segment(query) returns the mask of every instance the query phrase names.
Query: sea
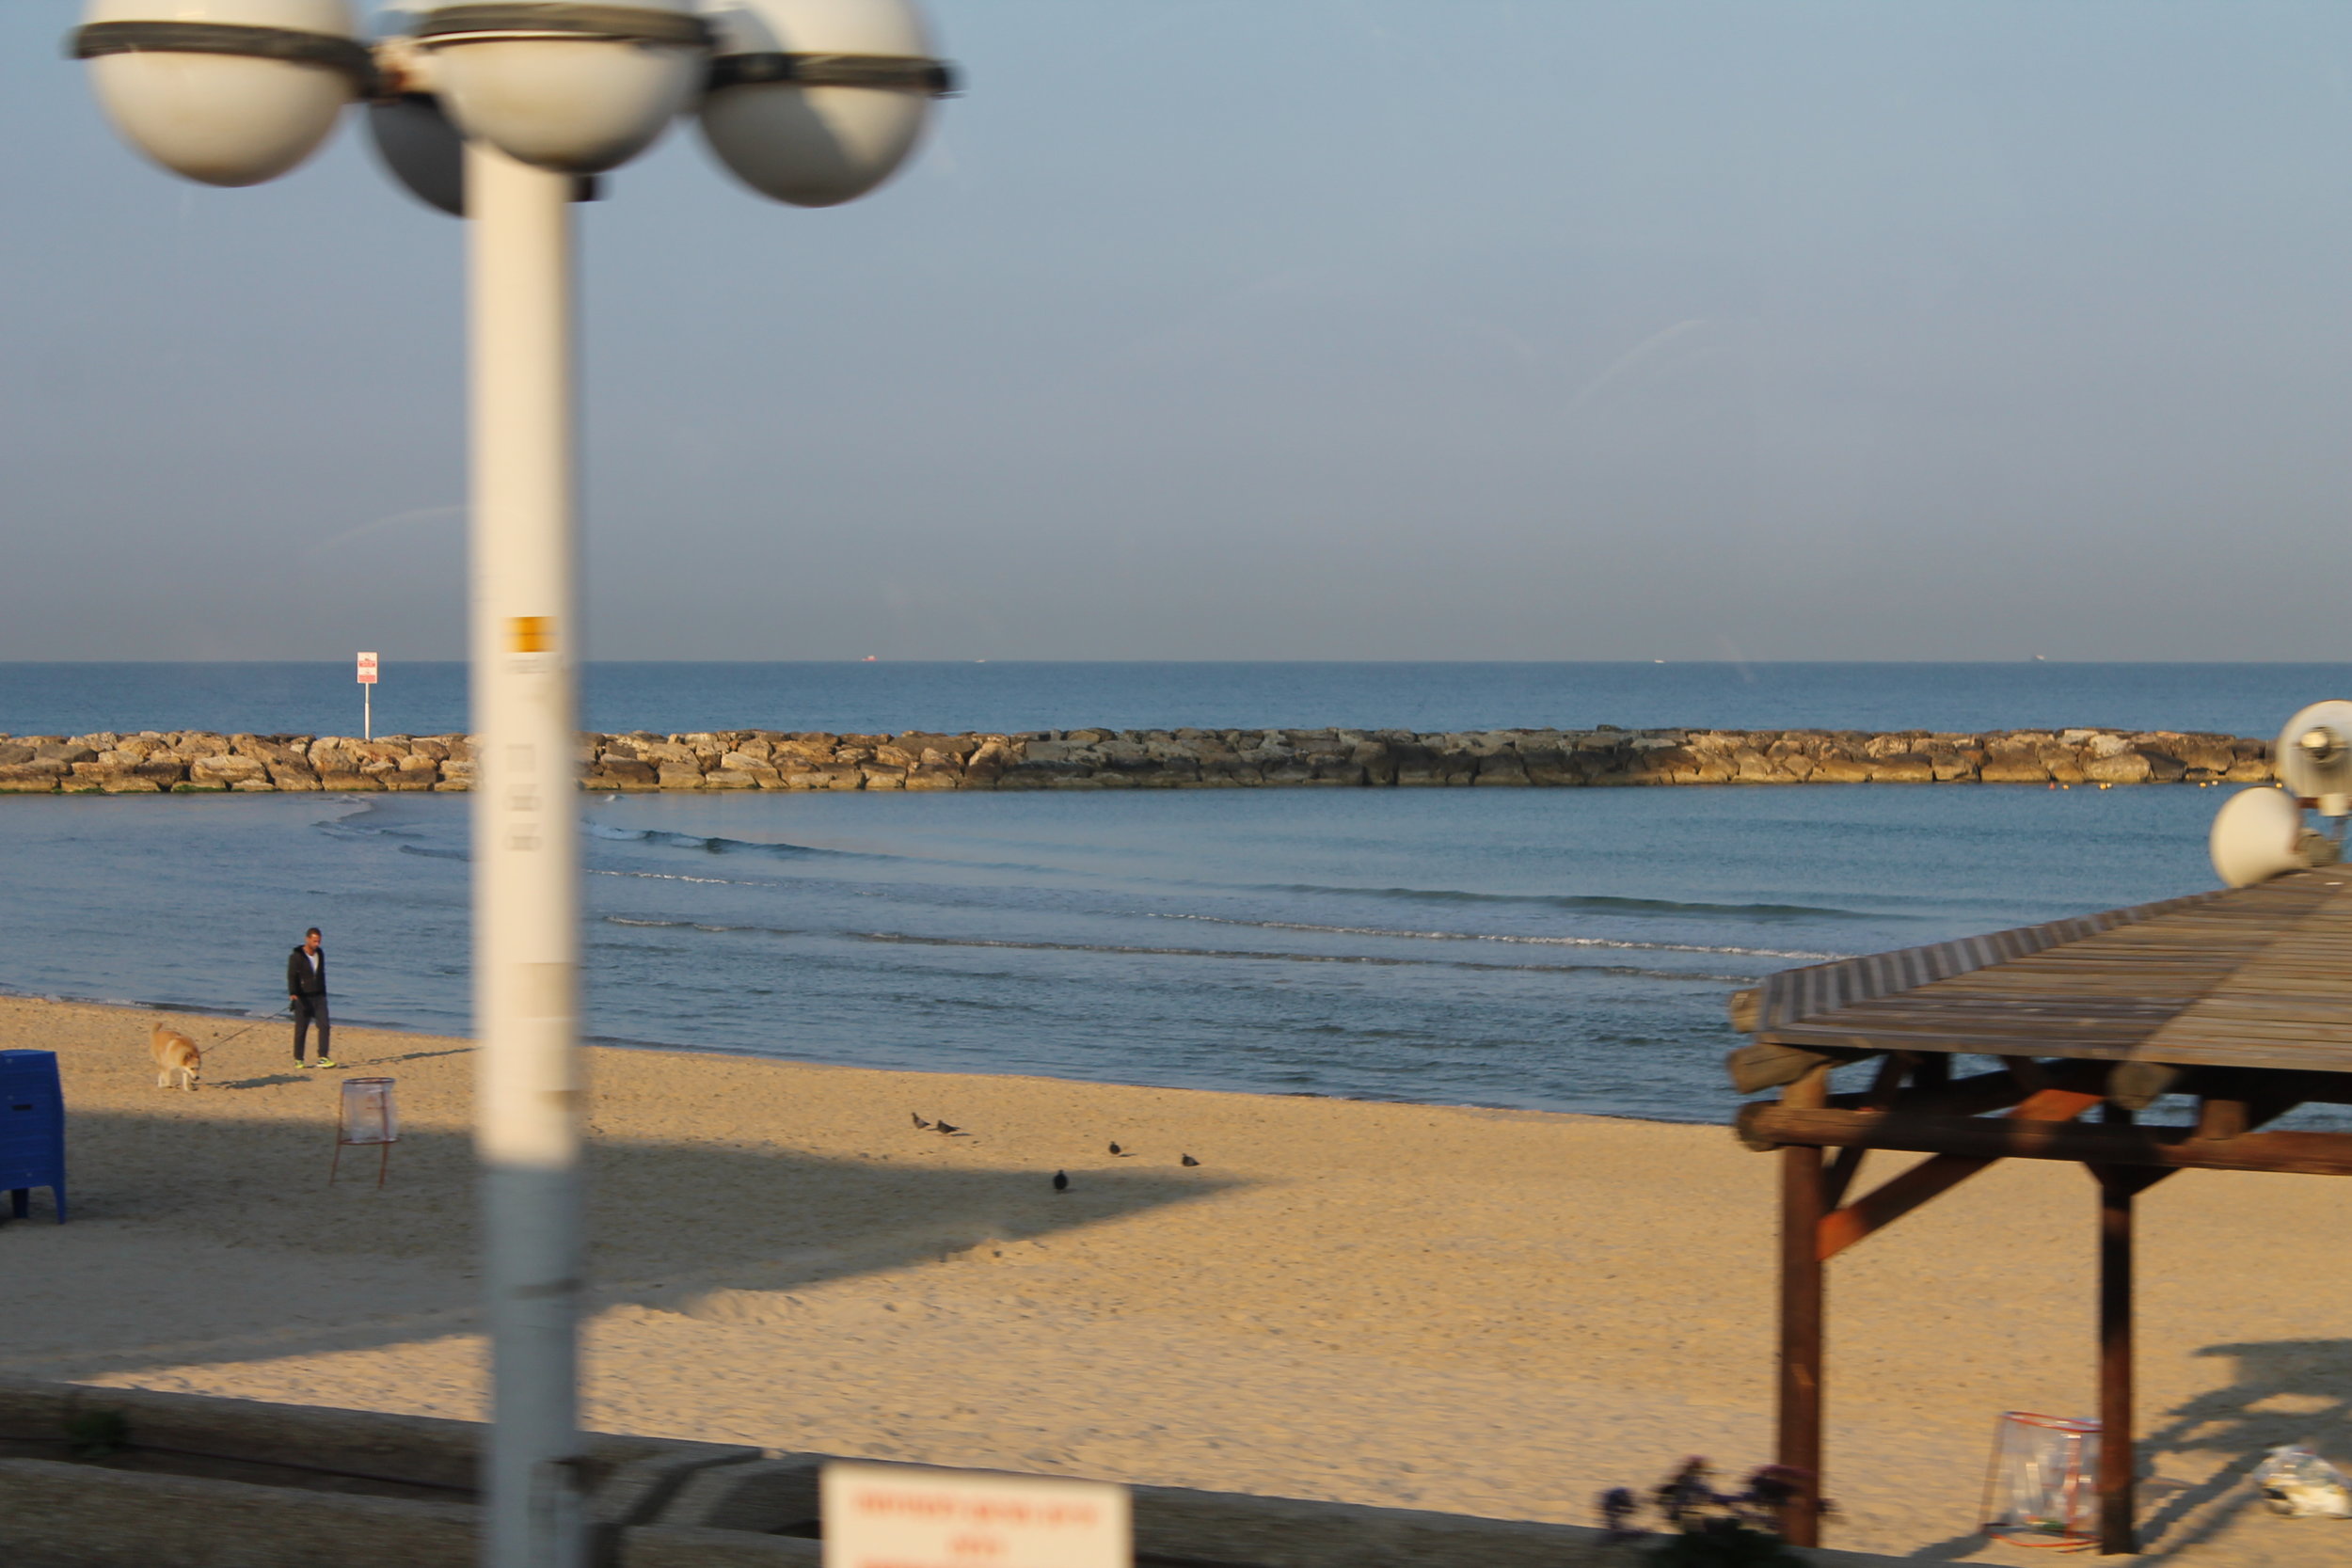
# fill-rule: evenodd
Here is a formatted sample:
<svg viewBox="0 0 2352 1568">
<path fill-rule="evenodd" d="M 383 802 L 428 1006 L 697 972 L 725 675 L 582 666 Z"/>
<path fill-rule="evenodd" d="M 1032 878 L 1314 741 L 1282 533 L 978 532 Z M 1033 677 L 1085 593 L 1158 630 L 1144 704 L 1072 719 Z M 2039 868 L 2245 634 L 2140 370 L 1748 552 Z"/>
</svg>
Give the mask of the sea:
<svg viewBox="0 0 2352 1568">
<path fill-rule="evenodd" d="M 1722 1072 L 1729 993 L 1780 969 L 2155 899 L 2215 885 L 2203 846 L 2219 788 L 1851 785 L 1767 787 L 586 796 L 586 1028 L 595 1040 L 860 1065 L 1721 1121 L 1737 1102 Z M 2004 664 L 595 664 L 584 673 L 584 723 L 596 729 L 1044 730 L 1082 727 L 1793 727 L 1957 730 L 2099 725 L 2272 735 L 2296 706 L 2345 692 L 2352 665 L 2031 663 Z M 0 991 L 212 1012 L 230 1069 L 267 1067 L 285 1047 L 275 1025 L 227 1037 L 280 1006 L 283 957 L 308 925 L 326 929 L 339 1021 L 461 1034 L 469 1030 L 467 798 L 458 795 L 0 798 Z M 359 708 L 348 664 L 0 664 L 0 733 L 152 729 L 356 734 Z M 462 730 L 463 667 L 388 663 L 375 697 L 377 733 Z"/>
</svg>

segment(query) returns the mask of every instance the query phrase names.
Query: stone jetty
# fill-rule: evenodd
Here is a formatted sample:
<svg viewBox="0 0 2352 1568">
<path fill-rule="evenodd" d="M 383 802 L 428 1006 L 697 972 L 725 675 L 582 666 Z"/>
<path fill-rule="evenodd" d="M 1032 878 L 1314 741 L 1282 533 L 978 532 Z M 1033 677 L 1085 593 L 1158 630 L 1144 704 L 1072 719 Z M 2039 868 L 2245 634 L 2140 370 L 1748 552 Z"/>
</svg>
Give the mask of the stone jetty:
<svg viewBox="0 0 2352 1568">
<path fill-rule="evenodd" d="M 1625 729 L 1604 725 L 1593 730 L 1529 729 L 1433 733 L 1366 729 L 1157 730 L 869 735 L 751 731 L 581 736 L 582 787 L 596 791 L 1067 789 L 1272 787 L 1563 786 L 1848 784 L 2097 784 L 2265 782 L 2271 777 L 2266 742 L 2213 734 L 2084 729 L 1951 733 Z M 466 790 L 472 778 L 471 752 L 465 736 L 353 737 L 190 732 L 0 736 L 0 793 L 90 793 Z"/>
</svg>

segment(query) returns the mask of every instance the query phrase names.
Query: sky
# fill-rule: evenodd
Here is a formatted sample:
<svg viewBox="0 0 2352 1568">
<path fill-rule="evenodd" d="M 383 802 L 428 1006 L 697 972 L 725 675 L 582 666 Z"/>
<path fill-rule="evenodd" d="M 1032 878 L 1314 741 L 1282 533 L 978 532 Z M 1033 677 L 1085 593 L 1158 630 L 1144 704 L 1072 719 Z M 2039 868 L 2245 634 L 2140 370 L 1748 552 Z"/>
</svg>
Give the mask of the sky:
<svg viewBox="0 0 2352 1568">
<path fill-rule="evenodd" d="M 2322 3 L 1927 0 L 930 0 L 938 44 L 968 82 L 898 180 L 850 207 L 797 211 L 731 182 L 683 122 L 581 213 L 588 653 L 596 658 L 1188 659 L 2332 659 L 2346 657 L 2352 555 L 2352 7 Z M 351 122 L 314 161 L 268 186 L 216 191 L 156 171 L 117 142 L 58 44 L 79 12 L 69 0 L 0 4 L 0 118 L 16 150 L 0 180 L 0 659 L 451 658 L 464 652 L 462 228 L 393 189 Z"/>
</svg>

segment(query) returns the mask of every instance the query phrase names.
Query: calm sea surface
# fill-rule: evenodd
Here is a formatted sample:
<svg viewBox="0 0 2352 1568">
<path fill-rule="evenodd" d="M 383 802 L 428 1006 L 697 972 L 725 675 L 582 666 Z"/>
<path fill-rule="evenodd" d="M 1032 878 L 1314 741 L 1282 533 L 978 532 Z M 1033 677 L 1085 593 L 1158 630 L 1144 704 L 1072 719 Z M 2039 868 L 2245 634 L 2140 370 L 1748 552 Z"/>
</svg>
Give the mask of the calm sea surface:
<svg viewBox="0 0 2352 1568">
<path fill-rule="evenodd" d="M 1015 732 L 1060 728 L 1394 727 L 1427 731 L 1506 727 L 1674 726 L 1951 730 L 2090 725 L 2271 734 L 2296 705 L 2352 688 L 2352 665 L 2086 664 L 1166 663 L 1039 664 L 1001 663 L 592 663 L 584 674 L 584 723 L 605 732 L 763 728 L 861 733 L 923 730 Z M 0 735 L 205 728 L 222 732 L 357 734 L 361 701 L 350 663 L 90 664 L 0 663 Z M 373 695 L 377 734 L 437 734 L 465 729 L 464 666 L 392 661 Z"/>
<path fill-rule="evenodd" d="M 2212 886 L 2201 842 L 2220 790 L 1849 785 L 1781 788 L 589 797 L 589 1010 L 597 1037 L 853 1063 L 1720 1119 L 1732 1102 L 1720 1072 L 1727 992 L 1790 965 L 2081 912 Z M 1967 728 L 2089 722 L 2270 733 L 2299 703 L 2343 693 L 2344 666 L 843 666 L 634 665 L 595 671 L 589 721 L 598 727 L 982 728 L 1355 723 L 1434 728 L 1597 722 Z M 307 924 L 327 929 L 342 1018 L 457 1032 L 467 1028 L 466 798 L 462 796 L 0 798 L 0 989 L 27 993 L 265 1012 L 278 1005 L 284 953 Z M 27 733 L 139 727 L 348 732 L 342 666 L 0 666 L 0 729 Z M 459 728 L 457 672 L 388 669 L 384 728 Z M 284 1047 L 271 1028 L 228 1047 L 221 1071 L 270 1066 Z"/>
</svg>

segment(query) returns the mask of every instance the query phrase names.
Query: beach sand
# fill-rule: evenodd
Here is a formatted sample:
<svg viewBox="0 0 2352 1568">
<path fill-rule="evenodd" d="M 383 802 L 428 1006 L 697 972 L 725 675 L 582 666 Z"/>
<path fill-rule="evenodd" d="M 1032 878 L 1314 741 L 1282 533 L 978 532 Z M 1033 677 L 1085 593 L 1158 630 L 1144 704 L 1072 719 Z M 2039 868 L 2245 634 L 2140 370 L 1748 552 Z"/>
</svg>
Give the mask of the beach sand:
<svg viewBox="0 0 2352 1568">
<path fill-rule="evenodd" d="M 599 1428 L 809 1449 L 1585 1524 L 1599 1488 L 1651 1483 L 1688 1452 L 1740 1467 L 1770 1457 L 1775 1161 L 1741 1148 L 1725 1130 L 1557 1115 L 857 1069 L 717 1055 L 601 1049 L 593 1053 L 593 1320 L 586 1328 L 587 1419 Z M 337 1035 L 349 1071 L 396 1076 L 405 1132 L 378 1192 L 373 1150 L 350 1150 L 330 1188 L 337 1074 L 292 1071 L 282 1024 L 267 1024 L 209 1054 L 200 1093 L 155 1088 L 146 1012 L 0 998 L 0 1045 L 58 1051 L 72 1111 L 72 1223 L 0 1226 L 0 1369 L 44 1377 L 469 1418 L 484 1416 L 467 1136 L 472 1059 L 467 1041 L 350 1028 Z M 2040 1560 L 1972 1536 L 1994 1418 L 2009 1407 L 2074 1415 L 2091 1408 L 2094 1189 L 2078 1167 L 2010 1163 L 1903 1221 L 1832 1265 L 1829 1490 L 1843 1509 L 1828 1544 L 1934 1559 Z M 2141 1423 L 2157 1557 L 2185 1563 L 2314 1565 L 2352 1554 L 2352 1524 L 2276 1520 L 2248 1507 L 2242 1473 L 2265 1445 L 2310 1438 L 2352 1460 L 2352 1354 L 2341 1220 L 2352 1185 L 2313 1178 L 2189 1172 L 2142 1198 Z M 238 1024 L 163 1014 L 206 1043 Z M 910 1112 L 966 1129 L 954 1139 L 914 1128 Z"/>
</svg>

